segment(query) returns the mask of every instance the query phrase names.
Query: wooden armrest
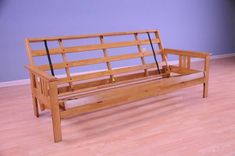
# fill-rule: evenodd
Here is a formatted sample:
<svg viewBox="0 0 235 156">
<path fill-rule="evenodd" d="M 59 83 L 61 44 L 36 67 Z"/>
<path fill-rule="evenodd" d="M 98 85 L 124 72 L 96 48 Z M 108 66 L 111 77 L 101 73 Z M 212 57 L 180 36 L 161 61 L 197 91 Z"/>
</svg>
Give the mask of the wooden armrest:
<svg viewBox="0 0 235 156">
<path fill-rule="evenodd" d="M 189 56 L 197 58 L 206 58 L 206 57 L 211 55 L 210 53 L 206 52 L 197 52 L 184 50 L 172 49 L 165 49 L 164 48 L 163 53 L 170 54 L 178 55 Z"/>
<path fill-rule="evenodd" d="M 47 80 L 48 81 L 53 82 L 51 81 L 56 81 L 59 80 L 55 77 L 51 75 L 50 75 L 44 71 L 41 70 L 37 67 L 30 65 L 25 65 L 25 68 L 32 72 L 34 74 Z"/>
</svg>

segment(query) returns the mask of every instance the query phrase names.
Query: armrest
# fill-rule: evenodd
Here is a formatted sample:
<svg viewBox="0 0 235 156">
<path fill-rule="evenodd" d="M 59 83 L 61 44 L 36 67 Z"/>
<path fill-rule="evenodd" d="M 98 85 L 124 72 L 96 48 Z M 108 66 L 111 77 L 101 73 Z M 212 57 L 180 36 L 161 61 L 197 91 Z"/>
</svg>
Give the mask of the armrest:
<svg viewBox="0 0 235 156">
<path fill-rule="evenodd" d="M 170 49 L 163 49 L 163 53 L 168 54 L 181 55 L 185 56 L 189 56 L 197 58 L 206 58 L 206 57 L 211 55 L 210 53 L 206 52 L 197 52 L 184 50 Z"/>
<path fill-rule="evenodd" d="M 208 77 L 209 68 L 209 64 L 210 56 L 211 54 L 207 52 L 197 52 L 184 50 L 170 49 L 163 49 L 162 53 L 167 55 L 168 54 L 178 55 L 180 56 L 179 59 L 179 68 L 186 68 L 191 70 L 191 57 L 198 58 L 200 58 L 204 60 L 204 65 L 203 70 L 205 73 L 206 77 Z"/>
<path fill-rule="evenodd" d="M 51 75 L 50 75 L 44 71 L 40 70 L 38 67 L 30 65 L 25 65 L 26 70 L 27 69 L 34 74 L 45 79 L 50 82 L 55 81 L 57 81 L 57 78 Z"/>
</svg>

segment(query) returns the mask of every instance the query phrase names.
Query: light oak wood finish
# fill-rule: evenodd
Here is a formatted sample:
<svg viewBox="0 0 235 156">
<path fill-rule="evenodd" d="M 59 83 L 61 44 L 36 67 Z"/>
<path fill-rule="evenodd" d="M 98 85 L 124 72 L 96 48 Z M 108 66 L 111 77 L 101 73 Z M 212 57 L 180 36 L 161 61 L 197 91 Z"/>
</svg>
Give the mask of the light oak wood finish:
<svg viewBox="0 0 235 156">
<path fill-rule="evenodd" d="M 148 32 L 153 33 L 157 31 L 155 29 L 149 30 L 138 31 L 122 32 L 114 32 L 110 33 L 94 34 L 83 35 L 73 36 L 65 36 L 55 37 L 39 38 L 31 38 L 27 40 L 30 42 L 43 42 L 44 40 L 51 41 L 56 41 L 60 39 L 67 40 L 80 39 L 87 38 L 91 38 L 103 36 L 105 37 L 112 36 L 129 35 L 136 34 L 134 33 L 143 34 Z"/>
<path fill-rule="evenodd" d="M 144 45 L 150 44 L 149 40 L 145 39 L 147 40 L 130 41 L 120 42 L 111 43 L 101 44 L 92 45 L 80 46 L 71 47 L 59 48 L 54 48 L 50 49 L 50 54 L 52 55 L 64 53 L 74 53 L 88 51 L 99 50 L 111 48 L 115 48 L 126 47 L 131 46 Z M 32 52 L 32 56 L 42 56 L 46 55 L 46 50 L 33 50 Z M 155 43 L 159 43 L 159 40 L 157 39 L 153 39 L 152 42 Z"/>
<path fill-rule="evenodd" d="M 112 60 L 107 59 L 108 55 L 107 50 L 105 47 L 103 50 L 104 57 L 106 61 L 105 60 L 108 70 L 112 70 L 112 68 L 110 62 Z M 112 82 L 116 81 L 114 79 L 114 77 L 111 73 L 110 76 L 110 81 Z M 104 44 L 104 38 L 105 37 L 101 36 L 100 37 L 101 44 Z"/>
<path fill-rule="evenodd" d="M 141 45 L 137 45 L 139 54 L 143 56 L 141 56 L 141 61 L 144 66 L 146 63 L 143 53 Z M 136 32 L 134 35 L 135 36 L 135 40 L 138 41 L 139 40 L 138 35 Z M 148 74 L 148 70 L 147 69 L 144 70 L 145 72 L 146 77 Z"/>
<path fill-rule="evenodd" d="M 117 61 L 121 60 L 125 60 L 143 57 L 148 56 L 152 56 L 152 52 L 145 52 L 140 54 L 138 53 L 126 54 L 115 56 L 107 56 L 107 53 L 105 57 L 101 58 L 83 59 L 85 60 L 72 61 L 60 63 L 54 63 L 53 66 L 54 69 L 60 69 L 64 68 L 80 66 L 96 64 L 100 63 Z M 38 67 L 42 70 L 49 70 L 50 68 L 50 66 L 48 65 L 41 65 Z M 110 68 L 109 66 L 108 70 L 112 70 L 111 66 L 109 64 Z"/>
<path fill-rule="evenodd" d="M 160 33 L 158 30 L 154 32 L 155 36 L 155 37 L 159 39 L 158 46 L 161 51 L 165 50 L 164 49 L 164 47 L 160 37 Z M 169 71 L 169 67 L 167 61 L 168 63 L 167 54 L 168 53 L 163 53 L 161 54 L 162 58 L 162 62 L 163 60 L 166 64 L 167 71 L 168 69 Z"/>
<path fill-rule="evenodd" d="M 209 55 L 209 53 L 198 52 L 170 49 L 164 49 L 158 30 L 149 30 L 151 31 L 140 31 L 120 33 L 111 33 L 87 35 L 36 39 L 26 39 L 26 45 L 27 51 L 30 61 L 30 65 L 24 66 L 29 70 L 32 84 L 31 86 L 34 112 L 35 116 L 39 118 L 38 104 L 42 111 L 49 109 L 52 115 L 52 123 L 53 127 L 54 141 L 57 142 L 62 141 L 61 119 L 107 108 L 167 93 L 180 89 L 200 84 L 203 84 L 203 98 L 208 96 Z M 63 57 L 61 62 L 52 62 L 52 66 L 54 70 L 60 69 L 64 69 L 66 73 L 64 77 L 53 76 L 47 73 L 50 68 L 49 64 L 41 65 L 36 65 L 35 58 L 43 56 L 46 56 L 46 49 L 40 49 L 32 50 L 31 44 L 37 42 L 42 43 L 45 39 L 47 42 L 54 41 L 59 42 L 59 47 L 49 47 L 49 52 L 51 56 L 58 54 Z M 152 34 L 156 37 L 152 39 L 152 43 L 158 47 L 154 53 L 162 57 L 159 62 L 160 72 L 156 71 L 156 62 L 146 62 L 144 57 L 153 56 L 153 52 L 143 52 L 141 46 L 151 44 L 148 39 L 138 38 L 145 33 L 147 38 L 147 32 Z M 103 54 L 100 58 L 79 59 L 72 61 L 68 60 L 66 56 L 76 53 L 84 53 L 88 51 L 93 53 L 93 50 L 100 50 Z M 101 63 L 106 63 L 106 68 L 101 70 L 83 73 L 73 74 L 70 69 L 73 67 L 81 67 L 87 65 L 95 66 Z M 124 47 L 137 47 L 138 51 L 129 53 L 121 54 L 116 54 L 112 56 L 107 52 L 111 49 Z M 99 43 L 90 43 L 87 40 L 86 45 L 79 45 L 67 46 L 62 42 L 66 40 L 71 42 L 75 40 L 84 39 L 98 39 Z M 132 59 L 140 59 L 142 64 L 131 65 L 131 66 L 120 63 L 120 68 L 112 68 L 111 63 L 118 61 L 130 60 Z M 199 58 L 203 59 L 204 68 L 199 69 L 194 69 L 191 65 L 191 58 Z M 179 64 L 174 66 L 168 64 L 167 60 L 170 55 L 179 55 Z M 105 37 L 125 37 L 124 41 L 119 41 L 105 42 Z M 86 98 L 94 96 L 94 99 L 90 101 L 79 102 L 82 98 Z M 71 108 L 71 101 L 77 104 Z"/>
<path fill-rule="evenodd" d="M 66 72 L 66 76 L 69 78 L 71 78 L 71 75 L 70 70 L 68 66 L 68 62 L 67 64 L 68 61 L 67 60 L 66 53 L 63 53 L 61 54 L 63 59 L 63 63 L 65 64 L 65 68 L 64 66 Z M 64 48 L 64 44 L 63 44 L 62 40 L 58 40 L 60 48 L 64 49 L 62 48 Z M 72 90 L 73 88 L 73 86 L 71 82 L 69 82 L 69 86 Z M 55 69 L 55 65 L 53 68 Z M 47 70 L 49 69 L 48 67 Z M 45 70 L 47 69 L 42 69 Z"/>
<path fill-rule="evenodd" d="M 81 115 L 73 118 L 62 120 L 63 134 L 63 141 L 56 144 L 53 143 L 53 136 L 50 132 L 52 131 L 50 113 L 46 111 L 40 113 L 40 118 L 36 118 L 32 117 L 32 109 L 31 90 L 29 85 L 8 87 L 0 88 L 0 103 L 1 107 L 0 112 L 0 156 L 75 156 L 79 155 L 86 156 L 102 155 L 100 156 L 164 156 L 231 156 L 235 155 L 235 88 L 235 56 L 231 58 L 212 60 L 210 65 L 209 96 L 205 99 L 201 98 L 202 87 L 194 86 L 166 94 L 134 102 L 124 105 Z M 194 62 L 190 65 L 195 68 L 200 66 L 203 62 Z"/>
</svg>

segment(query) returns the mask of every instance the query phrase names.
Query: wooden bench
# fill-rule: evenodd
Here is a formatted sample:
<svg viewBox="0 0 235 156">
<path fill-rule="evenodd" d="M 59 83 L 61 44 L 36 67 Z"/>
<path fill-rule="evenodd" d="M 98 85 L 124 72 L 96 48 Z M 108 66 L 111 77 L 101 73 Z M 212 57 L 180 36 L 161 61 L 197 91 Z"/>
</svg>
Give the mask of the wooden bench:
<svg viewBox="0 0 235 156">
<path fill-rule="evenodd" d="M 29 71 L 30 75 L 34 114 L 39 118 L 39 107 L 41 111 L 47 109 L 51 110 L 54 137 L 54 141 L 58 142 L 62 140 L 61 123 L 61 119 L 114 106 L 149 97 L 167 93 L 178 89 L 200 84 L 203 84 L 203 98 L 207 97 L 208 93 L 209 53 L 169 49 L 164 49 L 159 34 L 159 30 L 147 30 L 145 31 L 121 32 L 73 36 L 65 36 L 46 38 L 27 38 L 25 41 L 30 64 L 25 66 Z M 194 69 L 191 64 L 192 58 L 200 59 L 204 60 L 202 69 Z M 151 41 L 158 61 L 159 69 L 157 69 L 157 65 L 154 59 Z M 177 64 L 170 65 L 168 59 L 177 59 Z M 51 60 L 51 67 L 48 62 Z M 150 40 L 148 37 L 148 32 L 150 35 Z"/>
</svg>

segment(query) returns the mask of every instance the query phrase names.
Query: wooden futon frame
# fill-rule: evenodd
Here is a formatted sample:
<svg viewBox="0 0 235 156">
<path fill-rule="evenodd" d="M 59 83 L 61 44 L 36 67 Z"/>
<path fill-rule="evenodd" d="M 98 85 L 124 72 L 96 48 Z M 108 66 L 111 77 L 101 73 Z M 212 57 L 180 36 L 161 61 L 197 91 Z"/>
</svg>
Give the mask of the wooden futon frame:
<svg viewBox="0 0 235 156">
<path fill-rule="evenodd" d="M 39 118 L 39 107 L 41 111 L 48 109 L 51 111 L 54 137 L 54 141 L 58 142 L 62 140 L 61 119 L 114 106 L 149 97 L 167 93 L 178 89 L 200 84 L 203 84 L 203 98 L 207 97 L 208 93 L 209 53 L 169 49 L 164 49 L 161 41 L 158 30 L 148 30 L 144 31 L 121 32 L 97 34 L 74 36 L 64 36 L 45 38 L 27 38 L 26 43 L 27 53 L 29 58 L 30 64 L 25 66 L 29 71 L 30 75 L 34 115 Z M 191 64 L 192 58 L 200 59 L 204 62 L 202 69 L 194 69 Z M 177 60 L 178 63 L 170 65 L 168 59 Z"/>
</svg>

